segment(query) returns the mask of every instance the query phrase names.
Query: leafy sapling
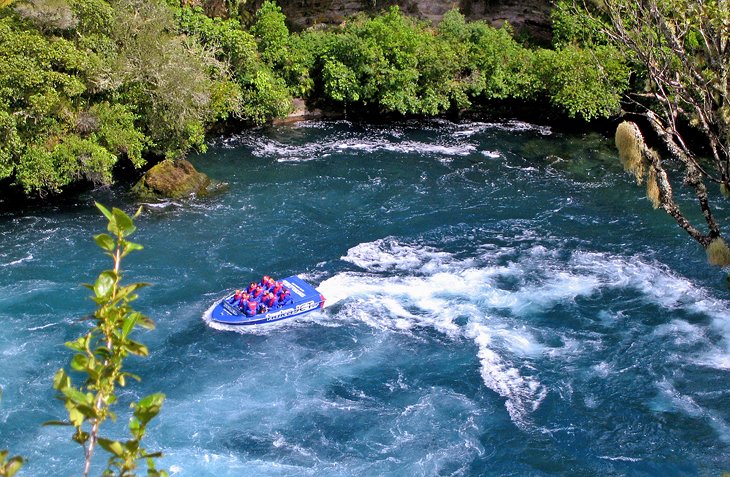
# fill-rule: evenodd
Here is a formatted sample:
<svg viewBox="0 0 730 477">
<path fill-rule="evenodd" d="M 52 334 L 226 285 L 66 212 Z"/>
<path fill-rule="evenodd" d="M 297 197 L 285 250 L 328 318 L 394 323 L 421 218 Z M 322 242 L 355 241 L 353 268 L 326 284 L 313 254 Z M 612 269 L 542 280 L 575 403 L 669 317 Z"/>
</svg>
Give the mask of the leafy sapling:
<svg viewBox="0 0 730 477">
<path fill-rule="evenodd" d="M 129 337 L 136 327 L 151 329 L 155 326 L 149 318 L 134 310 L 130 305 L 138 296 L 136 291 L 148 285 L 144 283 L 122 284 L 121 260 L 131 252 L 141 250 L 142 246 L 126 239 L 136 230 L 133 220 L 141 213 L 141 207 L 132 218 L 118 208 L 108 209 L 99 203 L 95 204 L 107 219 L 110 234 L 102 233 L 94 237 L 95 242 L 113 260 L 113 269 L 102 271 L 93 285 L 83 285 L 93 291 L 92 297 L 98 308 L 89 318 L 94 323 L 86 334 L 65 344 L 75 352 L 70 364 L 72 370 L 85 376 L 84 382 L 77 387 L 65 369 L 59 369 L 54 378 L 54 385 L 68 412 L 68 421 L 46 423 L 73 426 L 75 430 L 72 438 L 84 448 L 85 460 L 82 477 L 89 476 L 92 460 L 97 444 L 111 454 L 102 476 L 132 477 L 140 461 L 145 459 L 148 476 L 167 476 L 166 472 L 155 468 L 155 458 L 162 457 L 160 452 L 150 453 L 140 445 L 148 424 L 159 412 L 165 396 L 160 393 L 152 394 L 131 405 L 133 412 L 128 425 L 131 436 L 129 440 L 114 440 L 100 436 L 100 425 L 109 418 L 116 421 L 116 414 L 110 408 L 117 400 L 117 386 L 124 387 L 130 378 L 140 381 L 139 377 L 124 370 L 123 363 L 127 355 L 148 356 L 147 346 Z"/>
</svg>

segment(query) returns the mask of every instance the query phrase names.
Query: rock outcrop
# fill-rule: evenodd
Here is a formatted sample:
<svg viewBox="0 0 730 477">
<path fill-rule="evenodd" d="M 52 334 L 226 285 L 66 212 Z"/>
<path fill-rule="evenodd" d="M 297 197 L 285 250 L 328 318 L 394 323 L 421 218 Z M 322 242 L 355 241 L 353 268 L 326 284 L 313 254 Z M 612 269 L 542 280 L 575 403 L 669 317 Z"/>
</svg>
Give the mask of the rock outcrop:
<svg viewBox="0 0 730 477">
<path fill-rule="evenodd" d="M 550 12 L 552 8 L 552 0 L 277 0 L 293 30 L 300 30 L 319 24 L 340 24 L 349 17 L 359 12 L 376 13 L 397 4 L 401 10 L 408 15 L 438 23 L 446 12 L 457 7 L 469 20 L 484 20 L 497 27 L 507 22 L 511 24 L 517 36 L 529 37 L 538 42 L 549 43 L 551 35 Z M 246 8 L 254 11 L 264 0 L 255 0 L 246 4 Z M 219 0 L 204 0 L 213 4 Z"/>
<path fill-rule="evenodd" d="M 176 199 L 192 195 L 203 196 L 221 188 L 221 184 L 213 181 L 205 174 L 197 171 L 189 161 L 185 160 L 172 161 L 166 160 L 154 166 L 148 171 L 143 176 L 133 188 L 133 192 L 145 200 L 161 197 Z"/>
</svg>

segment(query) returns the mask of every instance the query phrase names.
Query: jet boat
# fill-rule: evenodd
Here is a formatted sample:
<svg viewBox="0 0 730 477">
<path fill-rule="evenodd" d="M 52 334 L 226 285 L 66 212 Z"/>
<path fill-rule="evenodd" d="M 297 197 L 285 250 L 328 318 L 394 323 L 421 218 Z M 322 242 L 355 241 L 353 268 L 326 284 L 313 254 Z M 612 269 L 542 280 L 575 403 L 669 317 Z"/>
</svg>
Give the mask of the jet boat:
<svg viewBox="0 0 730 477">
<path fill-rule="evenodd" d="M 325 297 L 311 285 L 297 276 L 291 276 L 280 280 L 285 290 L 289 291 L 289 299 L 283 303 L 267 308 L 258 306 L 257 313 L 249 315 L 245 312 L 245 306 L 240 306 L 235 298 L 235 293 L 231 293 L 222 299 L 213 309 L 211 313 L 211 319 L 215 322 L 232 325 L 253 325 L 273 322 L 304 314 L 324 307 Z"/>
</svg>

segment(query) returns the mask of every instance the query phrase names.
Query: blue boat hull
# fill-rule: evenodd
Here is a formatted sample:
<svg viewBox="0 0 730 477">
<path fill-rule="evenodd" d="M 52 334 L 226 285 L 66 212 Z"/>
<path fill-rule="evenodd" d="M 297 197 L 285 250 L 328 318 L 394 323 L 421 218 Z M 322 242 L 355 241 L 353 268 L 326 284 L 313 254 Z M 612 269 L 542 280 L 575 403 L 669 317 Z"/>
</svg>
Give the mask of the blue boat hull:
<svg viewBox="0 0 730 477">
<path fill-rule="evenodd" d="M 310 312 L 324 307 L 325 298 L 311 285 L 296 276 L 292 276 L 281 280 L 285 287 L 291 291 L 292 302 L 286 305 L 271 309 L 266 312 L 250 316 L 245 315 L 238 307 L 230 303 L 234 294 L 229 294 L 214 307 L 211 313 L 211 319 L 215 322 L 232 325 L 252 325 L 268 323 L 290 318 Z"/>
</svg>

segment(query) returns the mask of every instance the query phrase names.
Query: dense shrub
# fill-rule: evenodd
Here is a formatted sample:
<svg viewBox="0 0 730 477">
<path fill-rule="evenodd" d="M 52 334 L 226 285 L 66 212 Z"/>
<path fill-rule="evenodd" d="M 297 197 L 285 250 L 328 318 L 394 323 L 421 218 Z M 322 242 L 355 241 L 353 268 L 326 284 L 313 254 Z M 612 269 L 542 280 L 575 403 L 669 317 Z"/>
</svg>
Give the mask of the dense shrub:
<svg viewBox="0 0 730 477">
<path fill-rule="evenodd" d="M 625 59 L 598 34 L 596 26 L 579 19 L 559 3 L 554 13 L 556 49 L 528 49 L 513 38 L 509 24 L 497 29 L 483 22 L 469 22 L 456 10 L 447 13 L 438 27 L 403 16 L 396 6 L 374 17 L 356 16 L 339 26 L 290 33 L 280 8 L 270 0 L 263 3 L 246 31 L 236 14 L 228 19 L 206 17 L 202 9 L 185 6 L 173 0 L 63 0 L 17 0 L 11 4 L 0 4 L 0 181 L 12 181 L 30 194 L 57 192 L 73 182 L 86 180 L 98 185 L 112 182 L 112 169 L 121 158 L 140 168 L 151 155 L 178 159 L 192 150 L 205 148 L 204 135 L 212 123 L 234 117 L 257 125 L 285 115 L 292 109 L 292 96 L 321 100 L 364 111 L 410 115 L 436 115 L 451 110 L 462 110 L 494 100 L 546 100 L 569 115 L 586 119 L 609 116 L 618 110 L 620 94 L 627 88 L 629 72 Z"/>
</svg>

